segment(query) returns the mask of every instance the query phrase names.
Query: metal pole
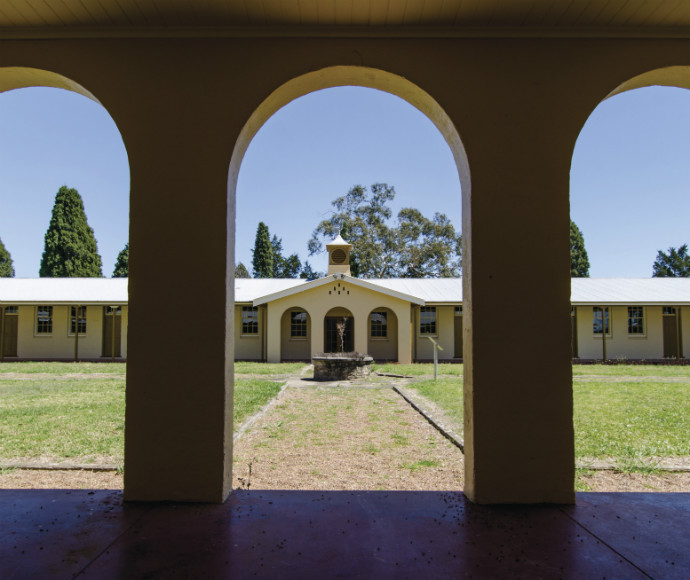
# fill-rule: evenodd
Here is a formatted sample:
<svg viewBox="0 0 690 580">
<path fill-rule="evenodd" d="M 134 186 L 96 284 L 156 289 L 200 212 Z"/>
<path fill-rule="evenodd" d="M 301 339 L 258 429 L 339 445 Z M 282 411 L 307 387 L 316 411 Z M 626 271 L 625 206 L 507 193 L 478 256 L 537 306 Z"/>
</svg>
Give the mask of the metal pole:
<svg viewBox="0 0 690 580">
<path fill-rule="evenodd" d="M 606 336 L 607 324 L 606 311 L 604 307 L 601 307 L 602 323 L 602 338 L 603 360 L 604 364 L 607 360 L 606 341 Z"/>
<path fill-rule="evenodd" d="M 4 339 L 5 315 L 4 310 L 5 312 L 5 307 L 0 305 L 0 361 L 4 361 Z"/>
<path fill-rule="evenodd" d="M 437 380 L 438 376 L 438 350 L 434 344 L 434 380 Z"/>
<path fill-rule="evenodd" d="M 676 309 L 676 337 L 677 341 L 676 356 L 677 361 L 680 361 L 681 357 L 681 308 L 679 305 Z"/>
<path fill-rule="evenodd" d="M 111 361 L 114 361 L 115 343 L 114 345 L 115 337 L 115 331 L 116 315 L 117 309 L 111 306 Z"/>
</svg>

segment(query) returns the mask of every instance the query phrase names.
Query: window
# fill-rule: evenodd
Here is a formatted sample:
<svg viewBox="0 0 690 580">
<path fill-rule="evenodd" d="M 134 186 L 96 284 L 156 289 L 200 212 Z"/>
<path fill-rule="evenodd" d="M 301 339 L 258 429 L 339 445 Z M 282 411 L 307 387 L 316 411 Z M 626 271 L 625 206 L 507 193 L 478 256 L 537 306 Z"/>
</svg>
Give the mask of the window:
<svg viewBox="0 0 690 580">
<path fill-rule="evenodd" d="M 52 334 L 52 326 L 53 306 L 37 306 L 36 333 L 39 334 Z"/>
<path fill-rule="evenodd" d="M 86 333 L 86 306 L 79 306 L 78 309 L 79 310 L 78 317 L 78 332 L 81 336 Z M 75 323 L 76 313 L 77 307 L 71 306 L 70 325 L 69 335 L 74 335 L 75 331 Z"/>
<path fill-rule="evenodd" d="M 303 311 L 299 312 L 292 311 L 291 314 L 291 323 L 290 336 L 293 338 L 307 338 L 307 313 Z"/>
<path fill-rule="evenodd" d="M 121 315 L 122 310 L 121 306 L 106 306 L 105 311 L 106 316 L 110 316 L 114 315 L 119 316 Z"/>
<path fill-rule="evenodd" d="M 5 314 L 10 315 L 17 315 L 18 313 L 18 306 L 6 306 L 5 309 Z"/>
<path fill-rule="evenodd" d="M 242 326 L 241 333 L 244 335 L 258 335 L 259 329 L 258 307 L 254 306 L 242 306 Z"/>
<path fill-rule="evenodd" d="M 454 308 L 454 316 L 463 316 L 463 306 L 457 306 L 455 307 Z"/>
<path fill-rule="evenodd" d="M 644 335 L 645 331 L 644 326 L 644 308 L 640 306 L 630 306 L 628 309 L 628 334 L 635 335 Z"/>
<path fill-rule="evenodd" d="M 387 312 L 372 312 L 370 322 L 370 334 L 372 338 L 387 338 Z"/>
<path fill-rule="evenodd" d="M 436 334 L 436 307 L 421 307 L 420 312 L 420 333 L 425 335 L 430 334 Z"/>
<path fill-rule="evenodd" d="M 593 334 L 602 334 L 602 326 L 605 326 L 605 332 L 608 337 L 610 334 L 610 323 L 609 308 L 605 307 L 603 310 L 604 324 L 602 324 L 602 307 L 593 307 Z"/>
<path fill-rule="evenodd" d="M 671 315 L 675 316 L 676 312 L 676 311 L 675 307 L 664 306 L 662 309 L 662 314 L 664 315 L 671 316 Z"/>
</svg>

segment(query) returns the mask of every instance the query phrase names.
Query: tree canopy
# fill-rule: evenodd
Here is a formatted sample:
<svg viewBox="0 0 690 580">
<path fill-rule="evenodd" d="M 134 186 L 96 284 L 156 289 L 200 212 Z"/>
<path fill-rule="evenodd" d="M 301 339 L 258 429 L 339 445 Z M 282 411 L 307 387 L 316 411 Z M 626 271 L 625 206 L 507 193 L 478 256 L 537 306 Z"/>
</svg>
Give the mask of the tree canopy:
<svg viewBox="0 0 690 580">
<path fill-rule="evenodd" d="M 117 257 L 112 277 L 128 277 L 129 244 L 128 241 L 123 249 L 119 253 Z"/>
<path fill-rule="evenodd" d="M 62 185 L 56 196 L 51 218 L 45 237 L 45 244 L 39 271 L 39 277 L 102 277 L 102 264 L 93 230 L 87 222 L 82 199 L 77 190 Z"/>
<path fill-rule="evenodd" d="M 236 279 L 238 278 L 242 278 L 246 279 L 251 277 L 247 269 L 244 264 L 241 262 L 236 265 L 235 269 L 235 273 L 234 275 Z"/>
<path fill-rule="evenodd" d="M 325 244 L 340 234 L 353 246 L 351 254 L 351 275 L 369 278 L 456 277 L 461 274 L 461 238 L 445 214 L 435 213 L 432 218 L 425 217 L 418 209 L 404 208 L 399 211 L 395 222 L 391 223 L 393 214 L 390 204 L 396 196 L 394 187 L 384 183 L 372 184 L 369 191 L 360 185 L 354 186 L 346 195 L 333 200 L 332 205 L 335 209 L 332 217 L 319 223 L 308 244 L 309 256 L 324 251 Z"/>
<path fill-rule="evenodd" d="M 571 269 L 571 277 L 589 277 L 589 271 L 590 265 L 587 252 L 585 248 L 584 238 L 578 226 L 571 220 L 570 223 L 570 247 Z"/>
<path fill-rule="evenodd" d="M 13 265 L 13 261 L 9 252 L 5 247 L 1 239 L 0 240 L 0 277 L 15 277 L 15 271 Z"/>
<path fill-rule="evenodd" d="M 653 277 L 690 277 L 690 255 L 688 255 L 688 244 L 684 244 L 678 248 L 670 247 L 667 253 L 659 250 L 656 258 L 653 264 Z"/>
</svg>

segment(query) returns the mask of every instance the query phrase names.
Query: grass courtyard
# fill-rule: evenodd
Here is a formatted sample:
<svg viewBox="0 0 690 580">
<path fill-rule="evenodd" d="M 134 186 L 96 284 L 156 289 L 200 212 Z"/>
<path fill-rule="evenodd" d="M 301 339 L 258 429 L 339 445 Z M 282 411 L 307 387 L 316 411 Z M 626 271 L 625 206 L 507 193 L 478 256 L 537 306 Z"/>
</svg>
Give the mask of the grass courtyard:
<svg viewBox="0 0 690 580">
<path fill-rule="evenodd" d="M 0 363 L 0 460 L 38 458 L 84 462 L 105 460 L 118 464 L 123 462 L 125 385 L 126 365 L 119 363 Z M 690 366 L 591 365 L 574 367 L 574 416 L 576 458 L 609 459 L 622 469 L 632 471 L 653 468 L 655 458 L 690 455 Z M 433 381 L 433 365 L 377 365 L 375 371 L 415 377 L 409 387 L 441 407 L 460 433 L 462 429 L 462 365 L 439 365 L 439 380 Z M 255 363 L 237 363 L 234 412 L 236 427 L 279 393 L 283 377 L 301 372 L 304 364 L 266 365 Z"/>
</svg>

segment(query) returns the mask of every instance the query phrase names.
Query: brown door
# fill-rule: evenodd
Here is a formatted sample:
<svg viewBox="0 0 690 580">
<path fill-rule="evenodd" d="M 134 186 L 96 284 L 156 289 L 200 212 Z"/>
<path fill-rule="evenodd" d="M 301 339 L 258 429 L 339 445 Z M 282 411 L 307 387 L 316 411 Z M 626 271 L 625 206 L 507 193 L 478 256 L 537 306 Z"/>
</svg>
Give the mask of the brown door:
<svg viewBox="0 0 690 580">
<path fill-rule="evenodd" d="M 463 317 L 461 313 L 458 315 L 457 310 L 454 319 L 454 358 L 463 358 Z"/>
<path fill-rule="evenodd" d="M 102 340 L 103 349 L 102 356 L 113 358 L 121 356 L 121 307 L 112 307 L 108 306 L 104 307 L 103 328 L 103 342 Z"/>
<path fill-rule="evenodd" d="M 15 306 L 8 306 L 6 307 L 0 307 L 0 326 L 2 330 L 2 337 L 0 341 L 2 348 L 1 353 L 3 357 L 17 357 L 18 319 L 18 308 Z"/>
<path fill-rule="evenodd" d="M 664 358 L 673 358 L 682 357 L 682 345 L 679 344 L 679 337 L 677 323 L 677 312 L 676 308 L 668 307 L 664 307 L 663 312 L 663 354 Z"/>
</svg>

